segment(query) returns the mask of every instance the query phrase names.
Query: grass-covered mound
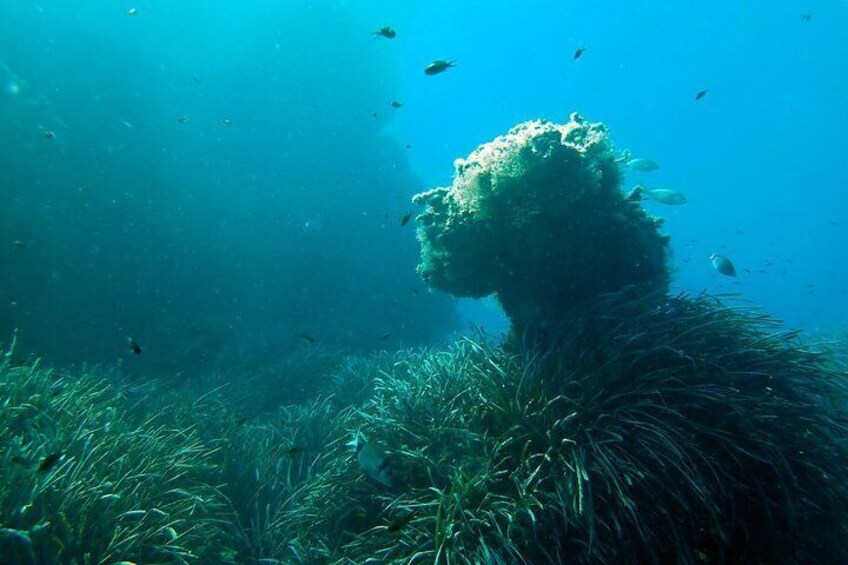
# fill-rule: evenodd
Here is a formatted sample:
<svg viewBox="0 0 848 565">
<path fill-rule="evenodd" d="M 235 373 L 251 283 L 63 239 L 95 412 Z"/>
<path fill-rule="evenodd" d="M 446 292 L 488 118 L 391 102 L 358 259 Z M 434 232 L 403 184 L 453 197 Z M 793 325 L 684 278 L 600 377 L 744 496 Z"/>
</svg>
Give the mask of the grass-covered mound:
<svg viewBox="0 0 848 565">
<path fill-rule="evenodd" d="M 575 316 L 571 337 L 543 356 L 494 348 L 467 340 L 444 352 L 400 355 L 382 367 L 373 398 L 351 416 L 348 426 L 362 429 L 368 438 L 390 450 L 397 484 L 388 489 L 371 482 L 337 443 L 327 454 L 327 471 L 304 484 L 291 523 L 300 534 L 297 545 L 314 550 L 311 562 L 366 563 L 444 563 L 843 562 L 848 521 L 845 414 L 832 408 L 844 395 L 845 374 L 826 365 L 767 318 L 746 315 L 702 299 L 676 298 L 663 301 L 625 302 L 610 298 L 588 323 Z"/>
</svg>

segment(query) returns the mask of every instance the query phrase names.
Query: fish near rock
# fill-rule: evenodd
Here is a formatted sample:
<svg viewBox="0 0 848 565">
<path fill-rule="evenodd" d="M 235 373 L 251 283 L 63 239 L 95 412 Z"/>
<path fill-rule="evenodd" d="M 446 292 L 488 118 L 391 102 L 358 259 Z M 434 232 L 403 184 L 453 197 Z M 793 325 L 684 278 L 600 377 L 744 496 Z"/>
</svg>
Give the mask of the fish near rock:
<svg viewBox="0 0 848 565">
<path fill-rule="evenodd" d="M 659 169 L 659 165 L 654 161 L 650 159 L 642 158 L 634 158 L 626 161 L 626 166 L 632 170 L 636 171 L 645 172 L 650 172 Z"/>
<path fill-rule="evenodd" d="M 734 266 L 730 260 L 722 255 L 712 254 L 710 260 L 714 269 L 721 274 L 732 277 L 736 277 L 736 271 Z"/>
<path fill-rule="evenodd" d="M 662 204 L 675 206 L 687 204 L 688 200 L 682 193 L 671 189 L 659 188 L 655 189 L 645 189 L 641 192 L 648 198 Z"/>
<path fill-rule="evenodd" d="M 390 470 L 391 463 L 389 455 L 381 448 L 367 441 L 364 435 L 360 432 L 356 432 L 353 439 L 349 442 L 346 445 L 356 452 L 356 458 L 359 465 L 367 476 L 372 480 L 385 487 L 389 487 L 393 486 L 393 481 Z"/>
</svg>

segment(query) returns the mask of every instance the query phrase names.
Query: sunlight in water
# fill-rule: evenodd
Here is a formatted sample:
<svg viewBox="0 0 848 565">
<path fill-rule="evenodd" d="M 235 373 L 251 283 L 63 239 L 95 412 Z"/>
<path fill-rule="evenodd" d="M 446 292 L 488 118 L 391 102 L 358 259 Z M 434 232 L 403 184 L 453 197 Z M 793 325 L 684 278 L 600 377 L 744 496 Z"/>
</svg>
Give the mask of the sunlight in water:
<svg viewBox="0 0 848 565">
<path fill-rule="evenodd" d="M 11 97 L 15 97 L 19 94 L 21 89 L 20 85 L 17 81 L 11 80 L 6 82 L 3 89 L 6 94 Z"/>
</svg>

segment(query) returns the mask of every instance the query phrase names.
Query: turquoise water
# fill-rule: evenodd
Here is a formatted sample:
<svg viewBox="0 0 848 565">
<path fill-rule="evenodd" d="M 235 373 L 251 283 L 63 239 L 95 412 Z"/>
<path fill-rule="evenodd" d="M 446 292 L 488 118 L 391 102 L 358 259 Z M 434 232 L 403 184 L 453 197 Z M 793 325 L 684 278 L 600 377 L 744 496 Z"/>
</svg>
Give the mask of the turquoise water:
<svg viewBox="0 0 848 565">
<path fill-rule="evenodd" d="M 400 226 L 414 192 L 451 182 L 452 161 L 523 120 L 539 117 L 564 122 L 573 110 L 607 125 L 618 148 L 661 164 L 654 173 L 629 172 L 624 189 L 636 183 L 679 190 L 689 199 L 684 207 L 645 203 L 650 211 L 667 219 L 676 289 L 740 294 L 796 327 L 827 332 L 842 328 L 846 315 L 848 220 L 845 92 L 848 88 L 848 4 L 824 0 L 808 2 L 647 3 L 643 2 L 245 2 L 3 2 L 0 11 L 0 332 L 20 328 L 20 348 L 59 363 L 125 359 L 127 335 L 135 337 L 146 353 L 132 362 L 141 370 L 190 371 L 270 361 L 303 347 L 302 334 L 331 349 L 359 351 L 438 343 L 476 323 L 497 334 L 506 327 L 494 301 L 459 301 L 428 290 L 415 274 L 418 253 L 413 224 Z M 712 252 L 730 257 L 739 275 L 724 278 L 709 265 Z M 457 60 L 455 68 L 427 77 L 422 68 L 433 59 Z M 395 39 L 372 36 L 386 24 L 397 30 Z"/>
</svg>

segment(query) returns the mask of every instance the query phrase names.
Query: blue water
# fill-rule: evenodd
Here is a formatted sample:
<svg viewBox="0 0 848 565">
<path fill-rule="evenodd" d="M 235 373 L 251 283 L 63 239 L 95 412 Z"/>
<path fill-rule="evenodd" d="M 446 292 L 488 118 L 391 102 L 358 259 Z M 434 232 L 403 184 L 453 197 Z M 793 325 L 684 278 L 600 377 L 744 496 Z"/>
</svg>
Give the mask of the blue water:
<svg viewBox="0 0 848 565">
<path fill-rule="evenodd" d="M 684 192 L 691 203 L 679 209 L 647 203 L 649 210 L 667 220 L 665 231 L 671 235 L 677 289 L 740 293 L 793 326 L 824 329 L 844 325 L 848 311 L 848 166 L 848 113 L 844 100 L 848 85 L 848 3 L 833 1 L 809 2 L 532 2 L 517 4 L 505 2 L 418 3 L 403 21 L 409 32 L 400 37 L 402 95 L 421 112 L 403 112 L 391 129 L 423 149 L 409 155 L 414 170 L 431 183 L 448 183 L 451 169 L 445 164 L 522 120 L 538 117 L 564 121 L 572 110 L 608 125 L 615 144 L 661 164 L 657 172 L 629 175 L 626 184 L 670 187 Z M 457 70 L 432 81 L 421 75 L 421 64 L 434 56 L 459 59 Z M 716 252 L 733 259 L 740 277 L 728 280 L 713 271 L 707 258 Z M 586 54 L 574 62 L 573 52 L 584 45 Z M 708 88 L 707 96 L 696 102 L 694 94 Z"/>
<path fill-rule="evenodd" d="M 304 333 L 328 348 L 359 352 L 439 342 L 476 323 L 496 333 L 507 327 L 492 301 L 459 301 L 428 290 L 415 274 L 418 251 L 413 225 L 399 226 L 413 193 L 451 180 L 452 161 L 525 119 L 566 120 L 573 110 L 608 125 L 615 145 L 661 164 L 655 173 L 629 173 L 625 183 L 676 188 L 690 199 L 684 207 L 645 206 L 667 220 L 664 231 L 672 236 L 675 289 L 740 294 L 793 326 L 830 332 L 844 325 L 848 284 L 848 151 L 845 94 L 848 89 L 848 4 L 834 0 L 787 2 L 403 2 L 92 2 L 2 2 L 0 10 L 0 339 L 19 327 L 23 348 L 57 362 L 110 361 L 126 357 L 125 339 L 132 334 L 146 350 L 134 365 L 144 370 L 205 370 L 248 362 L 263 363 L 302 347 Z M 731 257 L 740 275 L 732 280 L 711 270 L 710 253 Z M 436 58 L 457 59 L 457 66 L 438 76 L 424 76 L 422 67 Z M 398 30 L 393 41 L 371 36 L 383 24 Z"/>
</svg>

